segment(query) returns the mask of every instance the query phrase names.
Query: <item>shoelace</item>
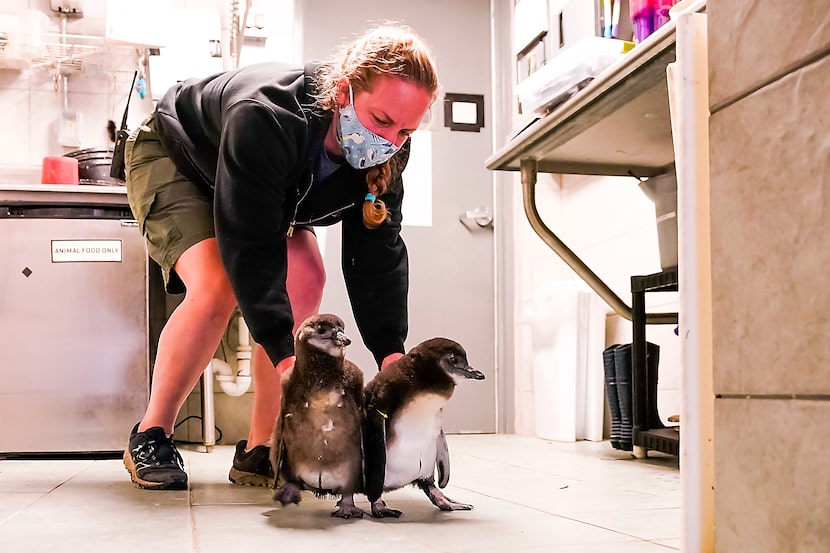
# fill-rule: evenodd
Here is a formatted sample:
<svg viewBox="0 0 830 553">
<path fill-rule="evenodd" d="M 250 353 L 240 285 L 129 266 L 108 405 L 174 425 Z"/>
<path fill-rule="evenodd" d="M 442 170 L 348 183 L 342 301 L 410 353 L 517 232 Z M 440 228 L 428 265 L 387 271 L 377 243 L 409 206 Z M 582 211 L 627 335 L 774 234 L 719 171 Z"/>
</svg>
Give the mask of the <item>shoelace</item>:
<svg viewBox="0 0 830 553">
<path fill-rule="evenodd" d="M 138 470 L 150 467 L 157 467 L 173 465 L 180 470 L 184 470 L 182 458 L 170 439 L 163 440 L 158 444 L 159 440 L 151 439 L 133 449 L 132 451 L 136 460 L 136 469 Z"/>
</svg>

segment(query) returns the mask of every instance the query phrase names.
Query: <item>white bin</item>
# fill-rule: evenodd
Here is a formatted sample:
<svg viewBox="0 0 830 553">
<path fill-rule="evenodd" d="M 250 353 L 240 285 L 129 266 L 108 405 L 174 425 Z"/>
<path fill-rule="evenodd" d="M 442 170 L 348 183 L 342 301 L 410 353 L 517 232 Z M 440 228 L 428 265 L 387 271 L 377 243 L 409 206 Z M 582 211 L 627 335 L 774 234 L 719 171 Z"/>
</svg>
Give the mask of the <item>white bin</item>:
<svg viewBox="0 0 830 553">
<path fill-rule="evenodd" d="M 583 283 L 579 282 L 552 282 L 544 284 L 536 293 L 529 314 L 532 332 L 532 354 L 534 397 L 535 435 L 540 438 L 568 442 L 579 440 L 601 441 L 603 437 L 604 393 L 604 377 L 602 361 L 602 352 L 604 345 L 606 307 L 602 300 Z"/>
</svg>

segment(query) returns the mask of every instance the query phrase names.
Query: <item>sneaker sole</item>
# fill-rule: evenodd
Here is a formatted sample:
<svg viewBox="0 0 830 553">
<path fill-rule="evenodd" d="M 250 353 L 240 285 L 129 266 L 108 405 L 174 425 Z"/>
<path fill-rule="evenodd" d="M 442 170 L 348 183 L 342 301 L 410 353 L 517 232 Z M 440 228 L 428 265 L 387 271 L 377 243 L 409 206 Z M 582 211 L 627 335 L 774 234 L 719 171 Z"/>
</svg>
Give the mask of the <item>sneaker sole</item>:
<svg viewBox="0 0 830 553">
<path fill-rule="evenodd" d="M 126 469 L 129 473 L 132 482 L 137 488 L 151 490 L 187 490 L 187 482 L 174 481 L 169 483 L 157 482 L 153 482 L 141 479 L 137 474 L 136 468 L 129 451 L 125 450 L 123 458 L 123 462 Z"/>
<path fill-rule="evenodd" d="M 240 471 L 234 468 L 231 468 L 228 477 L 230 482 L 234 484 L 261 487 L 273 487 L 274 479 L 266 476 L 254 473 Z"/>
</svg>

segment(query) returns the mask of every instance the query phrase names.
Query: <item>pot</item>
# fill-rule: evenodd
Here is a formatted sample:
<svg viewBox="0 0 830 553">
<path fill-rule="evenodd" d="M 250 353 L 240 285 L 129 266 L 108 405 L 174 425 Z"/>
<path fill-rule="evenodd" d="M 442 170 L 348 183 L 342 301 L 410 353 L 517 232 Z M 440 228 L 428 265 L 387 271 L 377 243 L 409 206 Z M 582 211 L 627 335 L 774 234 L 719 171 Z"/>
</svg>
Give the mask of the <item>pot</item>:
<svg viewBox="0 0 830 553">
<path fill-rule="evenodd" d="M 77 160 L 79 164 L 79 184 L 104 185 L 121 185 L 122 183 L 110 176 L 110 168 L 113 156 L 113 148 L 89 148 L 72 152 L 65 154 L 65 157 L 73 158 Z"/>
</svg>

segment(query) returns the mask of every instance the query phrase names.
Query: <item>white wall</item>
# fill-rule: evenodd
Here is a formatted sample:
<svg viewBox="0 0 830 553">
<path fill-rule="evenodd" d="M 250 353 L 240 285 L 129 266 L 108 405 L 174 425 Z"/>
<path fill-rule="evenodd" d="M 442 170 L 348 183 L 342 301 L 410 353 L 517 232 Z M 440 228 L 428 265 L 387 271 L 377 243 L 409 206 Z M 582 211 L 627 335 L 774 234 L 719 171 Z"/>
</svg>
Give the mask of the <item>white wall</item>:
<svg viewBox="0 0 830 553">
<path fill-rule="evenodd" d="M 635 178 L 540 174 L 537 191 L 537 205 L 544 222 L 601 278 L 630 306 L 630 276 L 660 272 L 660 266 L 653 204 L 639 189 Z M 532 358 L 534 347 L 528 310 L 534 303 L 534 298 L 547 283 L 578 280 L 576 274 L 547 247 L 531 228 L 522 209 L 521 187 L 516 174 L 513 194 L 514 214 L 515 302 L 514 306 L 516 345 L 514 357 L 515 369 L 515 433 L 534 434 L 534 390 Z M 658 404 L 662 420 L 679 413 L 679 342 L 672 325 L 650 325 L 647 329 L 647 339 L 661 346 Z M 608 308 L 605 345 L 631 342 L 631 324 Z M 646 301 L 648 311 L 673 311 L 677 309 L 677 293 L 647 294 Z M 597 365 L 594 370 L 602 371 L 602 365 Z"/>
</svg>

